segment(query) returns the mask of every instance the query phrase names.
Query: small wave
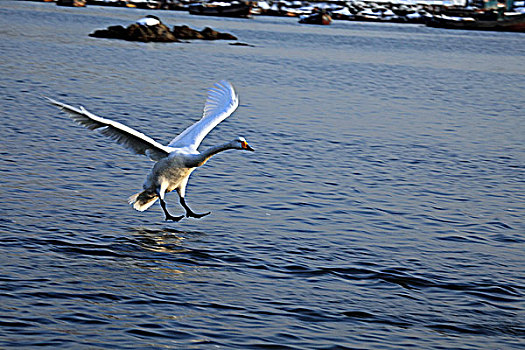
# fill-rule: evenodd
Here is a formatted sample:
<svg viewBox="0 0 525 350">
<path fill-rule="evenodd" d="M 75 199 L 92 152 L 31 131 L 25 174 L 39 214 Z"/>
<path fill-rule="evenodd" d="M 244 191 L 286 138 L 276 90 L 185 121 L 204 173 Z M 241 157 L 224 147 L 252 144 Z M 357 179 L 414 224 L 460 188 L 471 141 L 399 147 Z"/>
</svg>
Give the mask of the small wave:
<svg viewBox="0 0 525 350">
<path fill-rule="evenodd" d="M 510 303 L 519 301 L 523 296 L 522 291 L 524 287 L 516 285 L 493 284 L 484 282 L 454 282 L 442 281 L 436 276 L 419 276 L 413 273 L 408 268 L 398 267 L 388 268 L 381 270 L 377 270 L 360 267 L 351 266 L 347 267 L 343 266 L 326 266 L 314 268 L 297 264 L 293 264 L 282 266 L 275 266 L 267 265 L 256 265 L 256 269 L 262 269 L 280 273 L 286 275 L 290 274 L 308 277 L 327 275 L 332 275 L 346 280 L 363 281 L 372 281 L 377 280 L 395 284 L 410 290 L 415 289 L 422 289 L 433 288 L 456 291 L 461 291 L 489 301 Z"/>
<path fill-rule="evenodd" d="M 346 311 L 342 312 L 342 315 L 353 318 L 362 319 L 370 319 L 374 318 L 374 315 L 370 313 L 362 311 L 350 310 L 352 311 Z"/>
<path fill-rule="evenodd" d="M 19 320 L 0 320 L 0 327 L 4 328 L 2 329 L 13 328 L 24 328 L 31 327 L 34 325 L 30 322 L 26 322 Z"/>
<path fill-rule="evenodd" d="M 111 321 L 94 316 L 83 313 L 77 313 L 79 312 L 71 314 L 59 316 L 58 315 L 57 319 L 67 322 L 76 324 L 99 325 L 107 324 L 111 324 Z"/>
<path fill-rule="evenodd" d="M 328 313 L 323 310 L 317 310 L 312 308 L 296 307 L 294 308 L 283 308 L 283 310 L 293 315 L 297 318 L 303 321 L 310 322 L 325 322 L 329 321 L 336 320 L 335 316 Z"/>
<path fill-rule="evenodd" d="M 243 307 L 233 305 L 229 304 L 219 303 L 215 303 L 211 302 L 213 303 L 200 303 L 196 306 L 203 308 L 211 308 L 223 310 L 245 310 L 245 308 Z"/>
<path fill-rule="evenodd" d="M 509 225 L 506 224 L 506 223 L 499 221 L 490 221 L 492 222 L 487 222 L 488 225 L 491 225 L 496 227 L 505 229 L 509 229 L 513 230 L 514 228 Z"/>
<path fill-rule="evenodd" d="M 251 342 L 247 344 L 239 344 L 239 348 L 253 349 L 272 350 L 272 349 L 279 350 L 301 350 L 305 348 L 288 345 L 287 345 L 279 343 L 261 342 Z M 289 334 L 282 335 L 286 338 L 293 339 L 293 334 L 292 337 L 288 337 Z"/>
<path fill-rule="evenodd" d="M 460 235 L 454 234 L 443 236 L 436 237 L 435 239 L 443 241 L 455 242 L 462 243 L 477 243 L 481 244 L 487 241 L 487 239 L 476 232 L 476 233 L 471 234 L 467 235 Z"/>
<path fill-rule="evenodd" d="M 135 336 L 148 339 L 153 338 L 167 338 L 181 340 L 187 340 L 195 337 L 192 333 L 186 332 L 181 331 L 173 329 L 162 329 L 160 325 L 154 324 L 142 324 L 135 328 L 129 329 L 126 332 Z"/>
<path fill-rule="evenodd" d="M 499 335 L 516 336 L 521 337 L 525 336 L 525 328 L 520 324 L 505 324 L 491 323 L 485 324 L 481 323 L 471 324 L 462 324 L 440 323 L 433 323 L 435 324 L 426 325 L 427 328 L 430 328 L 440 332 L 450 333 L 469 334 L 492 336 Z"/>
<path fill-rule="evenodd" d="M 524 239 L 517 235 L 513 236 L 499 233 L 500 234 L 495 234 L 490 236 L 494 241 L 504 243 L 524 243 L 525 241 Z"/>
<path fill-rule="evenodd" d="M 84 244 L 76 246 L 75 245 L 63 246 L 64 244 L 62 241 L 61 244 L 62 246 L 55 246 L 53 249 L 54 251 L 68 254 L 82 255 L 86 255 L 96 257 L 122 257 L 122 254 L 114 250 L 107 247 L 96 245 L 88 244 Z"/>
<path fill-rule="evenodd" d="M 85 293 L 60 292 L 46 291 L 37 291 L 35 292 L 29 292 L 21 293 L 21 295 L 25 297 L 39 299 L 43 300 L 58 299 L 78 299 L 89 300 L 95 302 L 113 302 L 117 301 L 119 302 L 124 301 L 130 298 L 126 296 L 103 292 Z"/>
</svg>

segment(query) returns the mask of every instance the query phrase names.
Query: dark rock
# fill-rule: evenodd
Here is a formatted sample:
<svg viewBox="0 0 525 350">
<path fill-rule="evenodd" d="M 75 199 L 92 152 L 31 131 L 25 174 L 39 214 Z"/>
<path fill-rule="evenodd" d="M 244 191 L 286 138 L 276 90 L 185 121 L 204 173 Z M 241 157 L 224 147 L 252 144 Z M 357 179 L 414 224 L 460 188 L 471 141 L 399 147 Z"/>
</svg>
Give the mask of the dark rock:
<svg viewBox="0 0 525 350">
<path fill-rule="evenodd" d="M 228 33 L 221 33 L 214 30 L 208 27 L 207 27 L 200 32 L 203 36 L 205 40 L 236 40 L 238 39 L 234 36 Z"/>
<path fill-rule="evenodd" d="M 240 42 L 234 42 L 236 43 L 231 43 L 228 45 L 237 46 L 243 46 L 250 47 L 254 47 L 256 46 L 251 44 Z"/>
<path fill-rule="evenodd" d="M 168 27 L 163 24 L 160 24 L 152 26 L 147 26 L 136 24 L 132 24 L 126 29 L 128 38 L 127 40 L 135 41 L 148 42 L 174 42 L 178 41 L 177 39 L 169 29 Z"/>
<path fill-rule="evenodd" d="M 167 26 L 163 24 L 161 24 L 153 27 L 152 28 L 157 39 L 159 39 L 155 41 L 166 42 L 174 42 L 178 41 L 177 39 Z"/>
<path fill-rule="evenodd" d="M 104 30 L 98 30 L 88 35 L 92 37 L 119 39 L 131 41 L 150 42 L 177 42 L 180 40 L 192 40 L 196 39 L 207 40 L 237 40 L 237 38 L 231 34 L 218 32 L 208 27 L 200 32 L 185 25 L 181 26 L 175 26 L 172 31 L 165 25 L 161 23 L 154 25 L 145 25 L 134 23 L 126 28 L 119 26 L 111 26 Z"/>
<path fill-rule="evenodd" d="M 147 27 L 136 24 L 131 24 L 133 25 L 128 26 L 126 30 L 127 37 L 126 40 L 135 41 L 147 42 L 152 41 L 153 36 L 153 32 Z"/>
<path fill-rule="evenodd" d="M 185 25 L 181 26 L 174 26 L 173 31 L 172 31 L 174 35 L 177 39 L 187 40 L 198 39 L 204 39 L 204 37 L 200 32 Z"/>
<path fill-rule="evenodd" d="M 126 30 L 124 27 L 120 26 L 111 26 L 106 29 L 101 30 L 97 30 L 93 33 L 92 33 L 88 35 L 92 37 L 105 38 L 126 39 Z"/>
<path fill-rule="evenodd" d="M 104 38 L 119 39 L 132 41 L 149 42 L 174 42 L 178 41 L 168 27 L 163 24 L 160 24 L 152 26 L 147 26 L 136 24 L 132 24 L 126 28 L 119 26 L 111 26 L 104 30 L 97 30 L 89 35 L 93 37 Z"/>
<path fill-rule="evenodd" d="M 236 40 L 236 37 L 228 33 L 223 33 L 219 32 L 207 27 L 200 32 L 185 25 L 181 26 L 175 26 L 173 29 L 173 33 L 176 38 L 186 40 L 200 39 L 205 40 Z"/>
</svg>

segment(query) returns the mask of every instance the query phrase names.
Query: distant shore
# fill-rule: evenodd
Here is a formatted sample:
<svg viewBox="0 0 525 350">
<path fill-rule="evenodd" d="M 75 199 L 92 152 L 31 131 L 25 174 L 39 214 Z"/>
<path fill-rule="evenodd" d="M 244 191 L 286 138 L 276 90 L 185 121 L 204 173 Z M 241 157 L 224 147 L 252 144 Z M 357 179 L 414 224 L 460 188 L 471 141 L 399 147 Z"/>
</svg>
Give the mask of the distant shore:
<svg viewBox="0 0 525 350">
<path fill-rule="evenodd" d="M 248 7 L 250 11 L 241 13 L 238 17 L 267 16 L 298 17 L 311 14 L 316 11 L 321 10 L 329 12 L 333 19 L 338 20 L 372 21 L 377 22 L 424 23 L 426 19 L 430 18 L 434 12 L 439 11 L 443 6 L 434 4 L 415 3 L 411 4 L 387 2 L 341 1 L 246 1 L 222 2 L 211 2 L 205 3 L 193 0 L 40 0 L 46 2 L 55 2 L 60 5 L 69 6 L 84 6 L 88 5 L 153 9 L 158 9 L 189 12 L 193 14 L 209 14 L 191 10 L 203 4 L 209 8 L 216 8 L 223 7 L 214 15 L 221 16 L 237 17 L 235 14 L 229 15 L 224 9 L 240 4 Z"/>
<path fill-rule="evenodd" d="M 301 1 L 266 0 L 262 1 L 224 1 L 168 0 L 40 0 L 46 2 L 55 2 L 59 5 L 80 7 L 90 5 L 180 11 L 184 11 L 196 15 L 205 15 L 223 17 L 237 17 L 250 18 L 254 16 L 274 16 L 303 18 L 319 12 L 328 14 L 331 20 L 338 20 L 375 22 L 424 24 L 428 26 L 454 29 L 497 30 L 525 32 L 525 1 L 512 1 L 506 5 L 498 4 L 489 6 L 485 4 L 479 5 L 484 7 L 449 5 L 442 2 L 415 1 L 411 2 L 383 1 Z"/>
</svg>

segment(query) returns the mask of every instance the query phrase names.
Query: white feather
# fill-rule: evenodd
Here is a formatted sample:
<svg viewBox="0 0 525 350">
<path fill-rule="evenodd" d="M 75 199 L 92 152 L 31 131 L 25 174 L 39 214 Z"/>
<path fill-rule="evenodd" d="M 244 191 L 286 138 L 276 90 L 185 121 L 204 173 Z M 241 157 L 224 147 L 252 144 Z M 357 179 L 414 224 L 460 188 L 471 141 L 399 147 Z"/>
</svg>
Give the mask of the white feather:
<svg viewBox="0 0 525 350">
<path fill-rule="evenodd" d="M 202 118 L 197 122 L 185 130 L 168 144 L 168 147 L 179 148 L 188 148 L 195 151 L 205 137 L 211 130 L 235 111 L 238 106 L 239 102 L 238 96 L 233 87 L 228 81 L 220 81 L 214 85 L 214 87 L 209 90 L 207 100 L 204 107 Z"/>
<path fill-rule="evenodd" d="M 67 113 L 73 120 L 91 130 L 97 130 L 102 134 L 122 145 L 137 154 L 146 155 L 152 160 L 157 161 L 167 156 L 171 150 L 169 147 L 164 146 L 145 135 L 127 126 L 115 121 L 97 116 L 91 113 L 81 106 L 79 109 L 52 99 L 47 98 L 51 103 Z"/>
</svg>

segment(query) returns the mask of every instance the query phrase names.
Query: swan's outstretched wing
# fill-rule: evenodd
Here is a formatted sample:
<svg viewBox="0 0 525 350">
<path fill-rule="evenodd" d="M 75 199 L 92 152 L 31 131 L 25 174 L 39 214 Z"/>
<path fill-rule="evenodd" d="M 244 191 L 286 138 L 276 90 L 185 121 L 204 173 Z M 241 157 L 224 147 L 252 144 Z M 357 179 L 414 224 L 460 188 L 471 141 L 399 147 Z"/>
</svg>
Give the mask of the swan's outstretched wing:
<svg viewBox="0 0 525 350">
<path fill-rule="evenodd" d="M 78 109 L 69 105 L 47 98 L 49 102 L 66 112 L 73 120 L 91 130 L 97 130 L 102 134 L 106 136 L 127 148 L 137 154 L 146 155 L 151 159 L 156 161 L 168 156 L 170 149 L 164 146 L 145 135 L 133 129 L 115 121 L 97 116 L 85 110 L 82 106 Z"/>
<path fill-rule="evenodd" d="M 214 85 L 214 87 L 209 90 L 203 113 L 203 117 L 197 122 L 185 130 L 178 136 L 171 141 L 168 147 L 179 148 L 189 148 L 193 150 L 197 149 L 204 138 L 213 128 L 235 111 L 239 104 L 239 100 L 233 86 L 228 81 L 220 81 Z"/>
</svg>

